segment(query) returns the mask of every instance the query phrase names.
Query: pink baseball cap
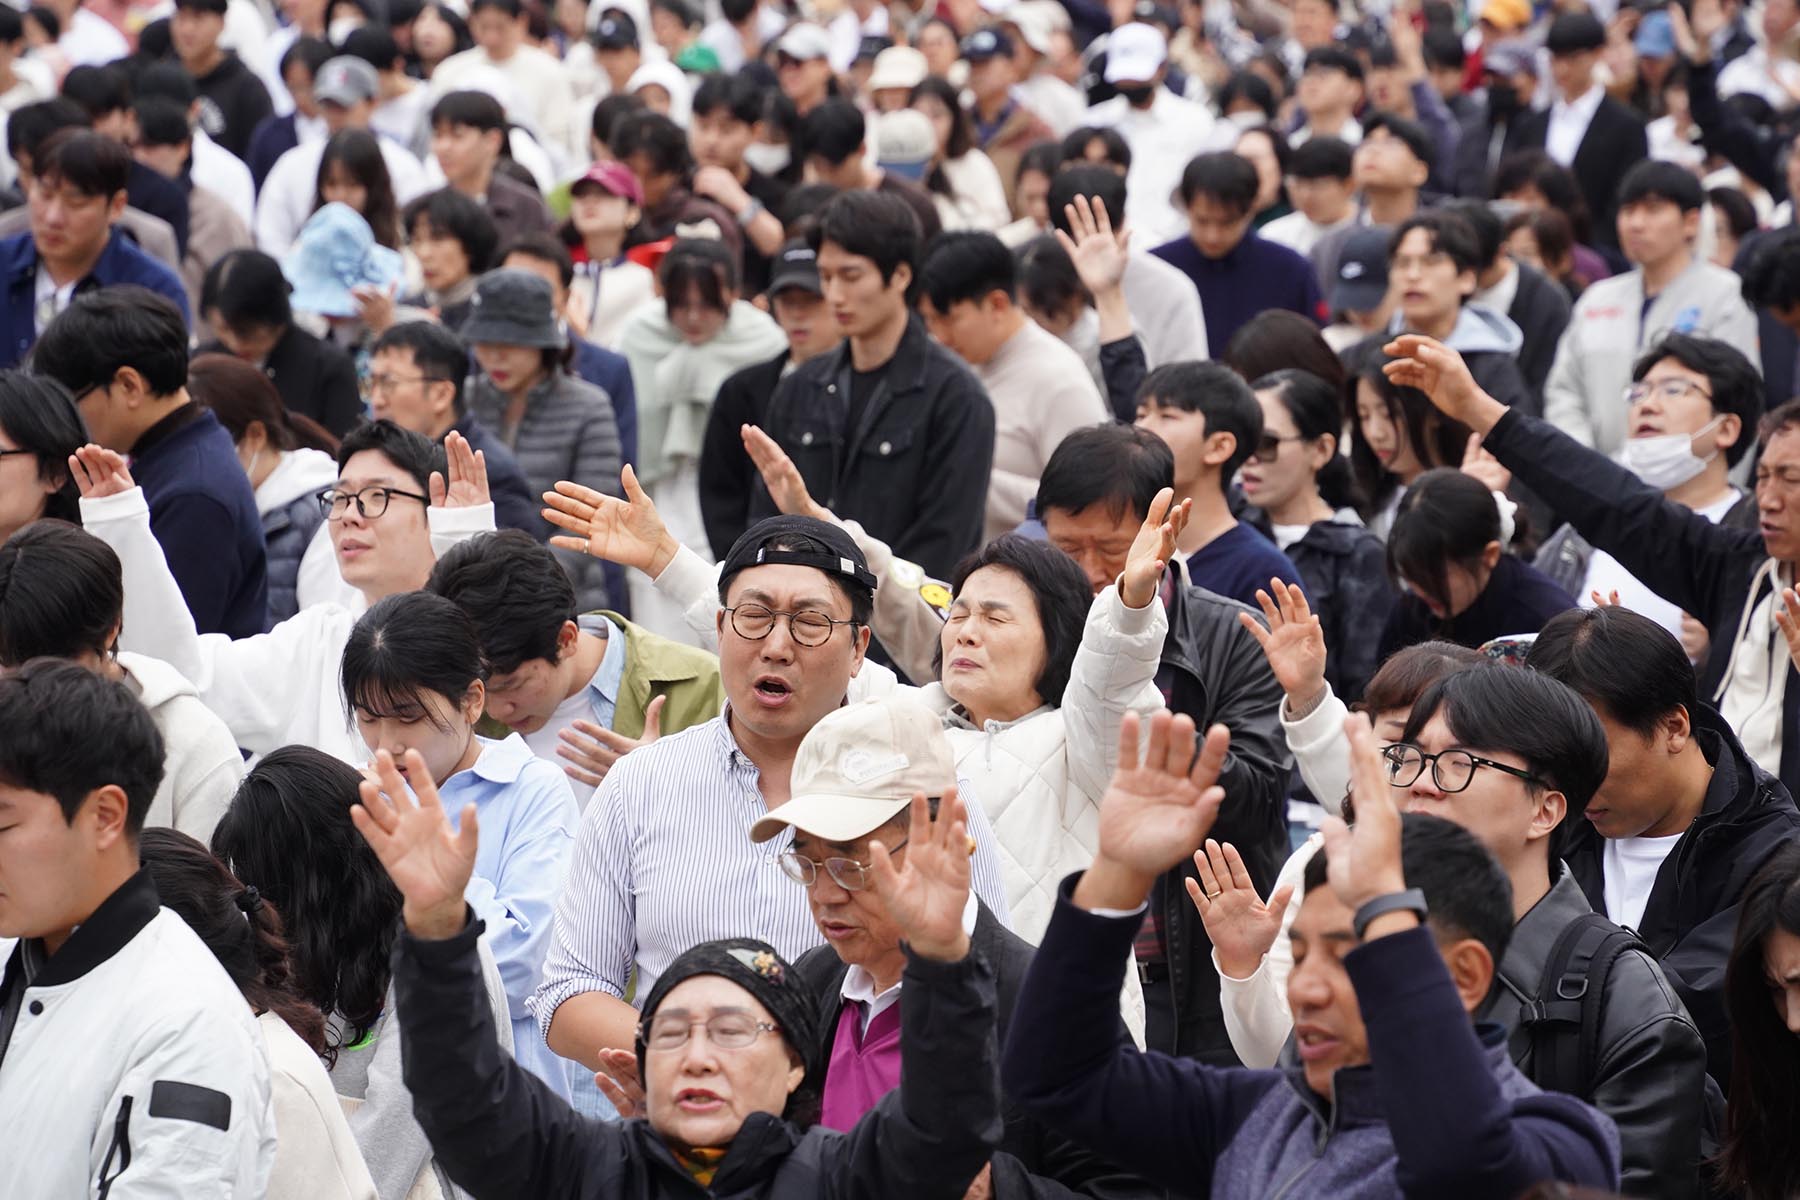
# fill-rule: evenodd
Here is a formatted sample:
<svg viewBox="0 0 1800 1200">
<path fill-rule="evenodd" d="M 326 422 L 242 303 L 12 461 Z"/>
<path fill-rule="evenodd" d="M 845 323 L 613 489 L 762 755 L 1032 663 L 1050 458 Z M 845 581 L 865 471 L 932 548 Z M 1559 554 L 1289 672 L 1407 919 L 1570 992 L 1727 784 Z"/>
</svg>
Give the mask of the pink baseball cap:
<svg viewBox="0 0 1800 1200">
<path fill-rule="evenodd" d="M 596 161 L 571 186 L 572 192 L 589 183 L 597 184 L 611 195 L 627 199 L 633 204 L 641 207 L 643 200 L 641 186 L 631 169 L 618 161 Z"/>
</svg>

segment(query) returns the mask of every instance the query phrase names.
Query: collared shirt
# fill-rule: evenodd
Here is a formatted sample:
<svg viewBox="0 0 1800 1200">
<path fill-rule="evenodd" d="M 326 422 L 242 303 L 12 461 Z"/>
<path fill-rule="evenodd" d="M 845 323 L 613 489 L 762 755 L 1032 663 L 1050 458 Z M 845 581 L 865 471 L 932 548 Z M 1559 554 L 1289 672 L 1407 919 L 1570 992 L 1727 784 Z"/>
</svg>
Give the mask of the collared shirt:
<svg viewBox="0 0 1800 1200">
<path fill-rule="evenodd" d="M 556 901 L 568 873 L 579 815 L 564 772 L 538 759 L 518 735 L 499 740 L 478 739 L 483 748 L 474 765 L 444 781 L 439 790 L 441 802 L 453 826 L 467 804 L 475 804 L 481 831 L 474 872 L 465 894 L 476 915 L 486 922 L 486 936 L 505 986 L 512 1021 L 515 1057 L 566 1099 L 569 1094 L 568 1063 L 550 1051 L 539 1036 L 527 1004 L 543 972 Z"/>
<path fill-rule="evenodd" d="M 899 1002 L 903 980 L 898 980 L 888 988 L 876 993 L 874 976 L 860 964 L 850 964 L 840 988 L 842 1000 L 860 1005 L 859 1018 L 862 1032 L 866 1035 L 872 1020 L 882 1012 Z M 979 910 L 977 897 L 971 892 L 966 902 L 962 922 L 965 934 L 973 936 Z"/>
<path fill-rule="evenodd" d="M 1571 103 L 1558 98 L 1552 105 L 1548 121 L 1545 149 L 1550 158 L 1562 166 L 1568 167 L 1572 164 L 1592 120 L 1605 95 L 1604 89 L 1597 84 Z"/>
<path fill-rule="evenodd" d="M 74 291 L 81 280 L 75 279 L 61 285 L 56 283 L 47 266 L 40 261 L 37 269 L 34 291 L 34 326 L 39 337 L 52 319 L 69 306 L 73 299 Z"/>
<path fill-rule="evenodd" d="M 1517 297 L 1521 274 L 1517 266 L 1509 260 L 1504 260 L 1505 275 L 1491 287 L 1477 291 L 1469 299 L 1467 303 L 1480 305 L 1500 314 L 1508 314 Z"/>
<path fill-rule="evenodd" d="M 613 767 L 583 817 L 568 881 L 557 904 L 553 941 L 531 1009 L 545 1032 L 558 1005 L 581 993 L 602 992 L 622 999 L 636 970 L 635 1001 L 640 1003 L 675 958 L 697 944 L 728 937 L 756 937 L 770 943 L 788 962 L 822 942 L 808 902 L 807 890 L 782 873 L 777 858 L 790 839 L 777 837 L 759 845 L 748 840 L 749 825 L 768 812 L 755 763 L 740 750 L 730 730 L 727 714 L 639 748 Z M 1006 911 L 993 834 L 975 797 L 968 797 L 969 829 L 978 846 L 972 864 L 972 889 L 998 914 Z"/>
<path fill-rule="evenodd" d="M 583 688 L 564 700 L 541 729 L 523 736 L 524 741 L 538 756 L 560 766 L 561 762 L 556 753 L 560 733 L 578 719 L 587 719 L 610 731 L 615 717 L 619 692 L 626 663 L 625 633 L 621 628 L 600 613 L 580 615 L 578 625 L 582 631 L 603 636 L 606 642 L 601 662 Z"/>
</svg>

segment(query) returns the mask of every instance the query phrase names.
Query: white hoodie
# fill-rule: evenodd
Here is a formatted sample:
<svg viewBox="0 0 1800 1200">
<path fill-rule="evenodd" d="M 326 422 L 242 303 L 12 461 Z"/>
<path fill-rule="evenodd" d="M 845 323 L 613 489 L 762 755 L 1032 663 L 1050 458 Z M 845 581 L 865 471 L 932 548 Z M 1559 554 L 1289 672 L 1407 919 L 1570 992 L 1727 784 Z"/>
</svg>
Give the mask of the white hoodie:
<svg viewBox="0 0 1800 1200">
<path fill-rule="evenodd" d="M 127 674 L 127 683 L 151 715 L 164 743 L 164 774 L 146 817 L 145 826 L 172 827 L 208 844 L 214 828 L 232 799 L 245 771 L 243 758 L 229 729 L 199 698 L 193 685 L 170 664 L 141 654 L 121 650 L 116 659 Z"/>
</svg>

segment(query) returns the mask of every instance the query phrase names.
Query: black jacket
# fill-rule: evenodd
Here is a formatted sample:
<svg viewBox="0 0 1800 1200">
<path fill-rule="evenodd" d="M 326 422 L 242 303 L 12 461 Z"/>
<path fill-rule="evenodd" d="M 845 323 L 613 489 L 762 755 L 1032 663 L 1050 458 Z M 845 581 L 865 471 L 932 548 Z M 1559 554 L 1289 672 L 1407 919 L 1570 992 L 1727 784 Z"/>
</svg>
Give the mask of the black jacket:
<svg viewBox="0 0 1800 1200">
<path fill-rule="evenodd" d="M 1644 119 L 1608 95 L 1602 99 L 1580 143 L 1571 167 L 1587 202 L 1592 219 L 1592 235 L 1597 245 L 1617 250 L 1618 242 L 1616 223 L 1618 186 L 1628 169 L 1648 156 Z M 1516 140 L 1509 143 L 1509 149 L 1545 149 L 1551 111 L 1547 108 L 1519 118 Z"/>
<path fill-rule="evenodd" d="M 1436 637 L 1473 648 L 1500 637 L 1537 633 L 1548 619 L 1574 606 L 1573 598 L 1539 571 L 1510 554 L 1502 554 L 1484 590 L 1466 610 L 1447 620 L 1438 620 L 1417 596 L 1403 596 L 1393 609 L 1379 640 L 1379 656 L 1383 659 L 1397 651 Z"/>
<path fill-rule="evenodd" d="M 1638 932 L 1663 967 L 1707 1041 L 1709 1071 L 1722 1087 L 1728 1086 L 1731 1056 L 1730 1031 L 1724 1007 L 1724 975 L 1737 923 L 1739 902 L 1749 882 L 1773 852 L 1800 833 L 1800 813 L 1785 786 L 1750 760 L 1735 736 L 1715 710 L 1702 704 L 1692 715 L 1697 741 L 1714 771 L 1701 811 L 1664 861 L 1650 893 Z M 1595 910 L 1605 912 L 1604 839 L 1585 821 L 1574 823 L 1563 859 Z"/>
<path fill-rule="evenodd" d="M 200 96 L 199 122 L 208 136 L 222 147 L 241 159 L 247 155 L 252 135 L 260 123 L 273 113 L 273 105 L 264 84 L 234 53 L 227 51 L 221 63 L 206 75 L 194 80 Z"/>
<path fill-rule="evenodd" d="M 1552 367 L 1558 343 L 1570 320 L 1572 308 L 1568 292 L 1530 265 L 1520 263 L 1516 267 L 1519 277 L 1515 298 L 1506 315 L 1520 328 L 1524 335 L 1524 343 L 1517 356 L 1517 366 L 1531 392 L 1538 399 L 1533 413 L 1541 414 L 1544 385 Z"/>
<path fill-rule="evenodd" d="M 1706 625 L 1713 648 L 1700 672 L 1700 698 L 1711 701 L 1723 680 L 1746 608 L 1759 602 L 1772 586 L 1765 573 L 1753 594 L 1750 587 L 1769 557 L 1759 530 L 1712 521 L 1667 499 L 1628 470 L 1542 421 L 1508 412 L 1485 437 L 1483 445 L 1595 547 L 1611 553 L 1632 576 Z M 1800 674 L 1787 665 L 1783 696 L 1781 781 L 1792 795 L 1800 783 Z M 1770 637 L 1774 655 L 1786 653 L 1776 629 L 1750 634 Z"/>
<path fill-rule="evenodd" d="M 704 527 L 715 558 L 722 563 L 738 537 L 749 527 L 754 488 L 760 483 L 760 475 L 743 446 L 740 428 L 747 423 L 763 427 L 768 407 L 788 365 L 789 353 L 785 351 L 771 360 L 740 369 L 723 382 L 713 402 L 704 436 L 699 464 L 699 498 Z"/>
<path fill-rule="evenodd" d="M 1452 192 L 1459 197 L 1482 199 L 1490 198 L 1494 170 L 1517 138 L 1516 124 L 1524 119 L 1522 114 L 1512 117 L 1510 122 L 1497 122 L 1491 117 L 1488 101 L 1481 99 L 1472 101 L 1468 111 L 1459 119 L 1460 134 L 1453 160 L 1451 183 Z"/>
<path fill-rule="evenodd" d="M 1162 1195 L 1159 1190 L 1110 1166 L 1080 1146 L 1046 1129 L 1015 1106 L 1002 1094 L 1003 1132 L 993 1164 L 993 1200 L 1060 1200 L 1080 1196 L 1117 1200 L 1145 1200 Z M 1004 1046 L 1012 1013 L 1035 949 L 1000 923 L 986 906 L 979 904 L 971 951 L 993 967 L 996 985 L 998 1038 Z M 815 947 L 795 962 L 796 969 L 811 985 L 819 1000 L 820 1062 L 828 1065 L 842 1008 L 842 986 L 849 968 L 830 947 Z M 1121 1021 L 1113 1031 L 1093 1029 L 1096 1039 L 1110 1034 L 1126 1045 L 1130 1039 Z"/>
<path fill-rule="evenodd" d="M 1178 563 L 1171 565 L 1176 584 L 1168 610 L 1168 631 L 1157 679 L 1172 712 L 1190 715 L 1201 730 L 1219 722 L 1231 731 L 1231 745 L 1220 780 L 1226 798 L 1210 835 L 1239 849 L 1260 894 L 1267 895 L 1289 853 L 1285 803 L 1293 761 L 1277 717 L 1283 694 L 1257 642 L 1239 622 L 1239 613 L 1261 614 L 1243 604 L 1187 583 Z M 1198 874 L 1190 861 L 1160 879 L 1150 902 L 1159 904 L 1169 963 L 1169 978 L 1145 986 L 1170 988 L 1177 1018 L 1176 1044 L 1148 1048 L 1227 1065 L 1238 1062 L 1223 1027 L 1219 981 L 1212 963 L 1211 945 L 1182 881 Z"/>
<path fill-rule="evenodd" d="M 557 1197 L 572 1200 L 700 1200 L 711 1195 L 746 1200 L 961 1200 L 1000 1138 L 993 972 L 974 954 L 956 964 L 908 958 L 904 985 L 926 1001 L 903 1009 L 904 1082 L 848 1134 L 797 1126 L 768 1113 L 751 1114 L 731 1143 L 709 1190 L 698 1183 L 644 1118 L 607 1123 L 582 1117 L 498 1045 L 476 946 L 483 925 L 470 912 L 465 930 L 450 939 L 422 941 L 405 934 L 395 943 L 393 976 L 403 1043 L 403 1079 L 438 1163 L 455 1183 L 478 1198 Z"/>
<path fill-rule="evenodd" d="M 766 431 L 795 462 L 812 496 L 840 518 L 857 520 L 873 536 L 891 545 L 895 556 L 918 564 L 932 577 L 949 578 L 958 559 L 980 546 L 995 437 L 995 415 L 985 390 L 963 362 L 928 338 L 921 320 L 912 317 L 894 355 L 885 366 L 882 387 L 863 413 L 859 429 L 846 429 L 851 371 L 850 345 L 808 361 L 780 383 L 769 406 Z M 777 513 L 760 477 L 755 483 L 749 522 Z"/>
<path fill-rule="evenodd" d="M 1320 618 L 1328 653 L 1326 678 L 1334 693 L 1348 704 L 1357 700 L 1381 663 L 1376 644 L 1397 598 L 1388 573 L 1385 544 L 1364 526 L 1331 520 L 1313 523 L 1299 540 L 1284 550 L 1302 576 L 1310 609 Z M 1256 509 L 1252 519 L 1261 527 L 1267 527 L 1267 515 Z"/>
<path fill-rule="evenodd" d="M 312 419 L 340 438 L 366 418 L 354 363 L 347 352 L 291 323 L 265 359 L 264 370 L 276 387 L 287 410 Z M 221 343 L 214 342 L 201 346 L 200 353 L 227 352 Z"/>
<path fill-rule="evenodd" d="M 1596 1069 L 1584 1099 L 1613 1119 L 1619 1131 L 1622 1163 L 1622 1192 L 1628 1196 L 1694 1200 L 1701 1194 L 1698 1174 L 1705 1109 L 1706 1054 L 1701 1036 L 1654 959 L 1635 949 L 1618 956 L 1605 980 Z M 1533 1001 L 1558 934 L 1590 906 L 1571 874 L 1565 870 L 1547 894 L 1519 919 L 1498 969 L 1496 985 L 1476 1019 L 1500 1023 L 1510 1031 L 1512 1060 L 1530 1078 L 1534 1074 L 1530 1032 L 1521 1025 L 1525 1004 Z"/>
</svg>

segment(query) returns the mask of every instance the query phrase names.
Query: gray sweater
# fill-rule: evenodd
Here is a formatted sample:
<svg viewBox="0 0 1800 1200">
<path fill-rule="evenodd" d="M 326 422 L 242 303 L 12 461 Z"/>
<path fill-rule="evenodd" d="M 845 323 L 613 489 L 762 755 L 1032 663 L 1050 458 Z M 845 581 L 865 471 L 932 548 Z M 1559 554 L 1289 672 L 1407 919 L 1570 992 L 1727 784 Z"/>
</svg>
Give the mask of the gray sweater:
<svg viewBox="0 0 1800 1200">
<path fill-rule="evenodd" d="M 570 480 L 614 496 L 621 495 L 621 446 L 611 401 L 605 392 L 558 367 L 531 389 L 521 419 L 514 425 L 505 421 L 509 399 L 484 376 L 473 377 L 466 389 L 469 409 L 512 449 L 533 496 L 554 490 L 557 481 Z M 624 598 L 608 596 L 599 559 L 558 550 L 557 556 L 568 573 L 582 610 L 616 606 Z M 545 521 L 539 536 L 557 532 Z"/>
</svg>

